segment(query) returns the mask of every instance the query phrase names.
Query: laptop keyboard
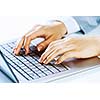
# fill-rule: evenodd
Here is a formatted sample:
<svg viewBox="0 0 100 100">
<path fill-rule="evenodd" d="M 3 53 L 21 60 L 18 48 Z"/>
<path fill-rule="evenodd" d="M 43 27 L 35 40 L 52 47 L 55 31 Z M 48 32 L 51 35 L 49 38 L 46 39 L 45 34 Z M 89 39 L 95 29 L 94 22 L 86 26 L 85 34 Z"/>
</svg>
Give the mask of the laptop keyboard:
<svg viewBox="0 0 100 100">
<path fill-rule="evenodd" d="M 7 61 L 11 68 L 13 68 L 22 75 L 25 79 L 31 81 L 29 80 L 33 80 L 48 76 L 54 74 L 59 73 L 64 71 L 69 70 L 67 66 L 66 68 L 63 64 L 56 65 L 52 62 L 51 62 L 47 65 L 39 63 L 39 61 L 38 61 L 41 54 L 42 53 L 39 53 L 36 49 L 36 47 L 31 45 L 30 48 L 30 54 L 27 56 L 24 55 L 24 53 L 25 51 L 21 49 L 20 56 L 18 56 L 14 55 L 13 50 L 13 49 L 15 46 L 16 41 L 12 42 L 6 44 L 0 45 L 2 49 L 2 52 L 6 58 Z"/>
</svg>

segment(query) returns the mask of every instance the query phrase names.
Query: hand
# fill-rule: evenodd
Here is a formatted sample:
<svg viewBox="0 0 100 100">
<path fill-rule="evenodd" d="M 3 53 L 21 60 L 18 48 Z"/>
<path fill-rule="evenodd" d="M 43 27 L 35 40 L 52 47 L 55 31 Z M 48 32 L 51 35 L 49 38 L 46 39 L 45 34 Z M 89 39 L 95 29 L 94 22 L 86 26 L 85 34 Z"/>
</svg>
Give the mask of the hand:
<svg viewBox="0 0 100 100">
<path fill-rule="evenodd" d="M 14 50 L 14 52 L 17 56 L 19 53 L 21 48 L 24 47 L 25 49 L 25 54 L 27 55 L 29 52 L 29 46 L 32 40 L 36 38 L 41 37 L 45 39 L 45 40 L 37 45 L 38 52 L 39 51 L 41 51 L 45 49 L 52 41 L 62 38 L 63 36 L 67 31 L 65 26 L 62 22 L 58 21 L 55 21 L 53 22 L 49 25 L 43 25 L 45 26 L 41 25 L 36 25 L 31 31 L 24 35 Z"/>
<path fill-rule="evenodd" d="M 40 62 L 43 63 L 47 64 L 56 57 L 58 57 L 57 61 L 54 63 L 58 64 L 62 63 L 65 60 L 69 58 L 87 58 L 97 56 L 100 54 L 100 36 L 86 36 L 88 35 L 84 36 L 83 35 L 81 36 L 69 36 L 66 38 L 59 40 L 57 40 L 51 43 L 50 44 L 46 50 L 42 55 L 40 59 Z"/>
</svg>

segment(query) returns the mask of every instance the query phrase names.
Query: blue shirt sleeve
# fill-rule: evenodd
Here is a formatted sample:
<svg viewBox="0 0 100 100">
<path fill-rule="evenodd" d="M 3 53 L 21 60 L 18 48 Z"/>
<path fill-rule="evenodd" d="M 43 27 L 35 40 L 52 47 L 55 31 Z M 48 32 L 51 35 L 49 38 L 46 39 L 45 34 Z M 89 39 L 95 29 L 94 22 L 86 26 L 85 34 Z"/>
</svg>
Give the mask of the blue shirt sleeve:
<svg viewBox="0 0 100 100">
<path fill-rule="evenodd" d="M 79 24 L 80 28 L 85 34 L 91 31 L 97 27 L 99 24 L 100 26 L 100 16 L 73 16 L 73 17 L 77 22 Z"/>
</svg>

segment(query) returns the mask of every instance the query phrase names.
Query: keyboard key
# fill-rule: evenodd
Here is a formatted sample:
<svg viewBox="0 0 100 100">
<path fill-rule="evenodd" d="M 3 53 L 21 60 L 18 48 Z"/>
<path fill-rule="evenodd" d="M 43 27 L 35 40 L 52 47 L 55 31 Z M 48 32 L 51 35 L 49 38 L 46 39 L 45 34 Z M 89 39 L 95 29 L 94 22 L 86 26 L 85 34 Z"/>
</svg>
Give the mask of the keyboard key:
<svg viewBox="0 0 100 100">
<path fill-rule="evenodd" d="M 51 75 L 53 73 L 48 70 L 44 70 L 44 71 L 47 75 Z"/>
<path fill-rule="evenodd" d="M 49 65 L 46 65 L 47 68 L 54 73 L 60 72 L 57 70 L 57 69 Z"/>
</svg>

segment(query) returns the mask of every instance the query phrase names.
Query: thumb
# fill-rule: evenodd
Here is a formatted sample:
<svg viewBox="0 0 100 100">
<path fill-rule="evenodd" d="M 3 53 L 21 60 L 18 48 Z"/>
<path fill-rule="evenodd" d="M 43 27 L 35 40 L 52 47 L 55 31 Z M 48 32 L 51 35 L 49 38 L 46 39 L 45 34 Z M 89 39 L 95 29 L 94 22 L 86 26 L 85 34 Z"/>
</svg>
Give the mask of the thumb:
<svg viewBox="0 0 100 100">
<path fill-rule="evenodd" d="M 46 48 L 50 43 L 51 41 L 52 43 L 51 39 L 47 39 L 49 40 L 45 40 L 38 44 L 37 47 L 38 52 L 39 51 L 43 51 L 45 48 L 46 50 Z"/>
</svg>

